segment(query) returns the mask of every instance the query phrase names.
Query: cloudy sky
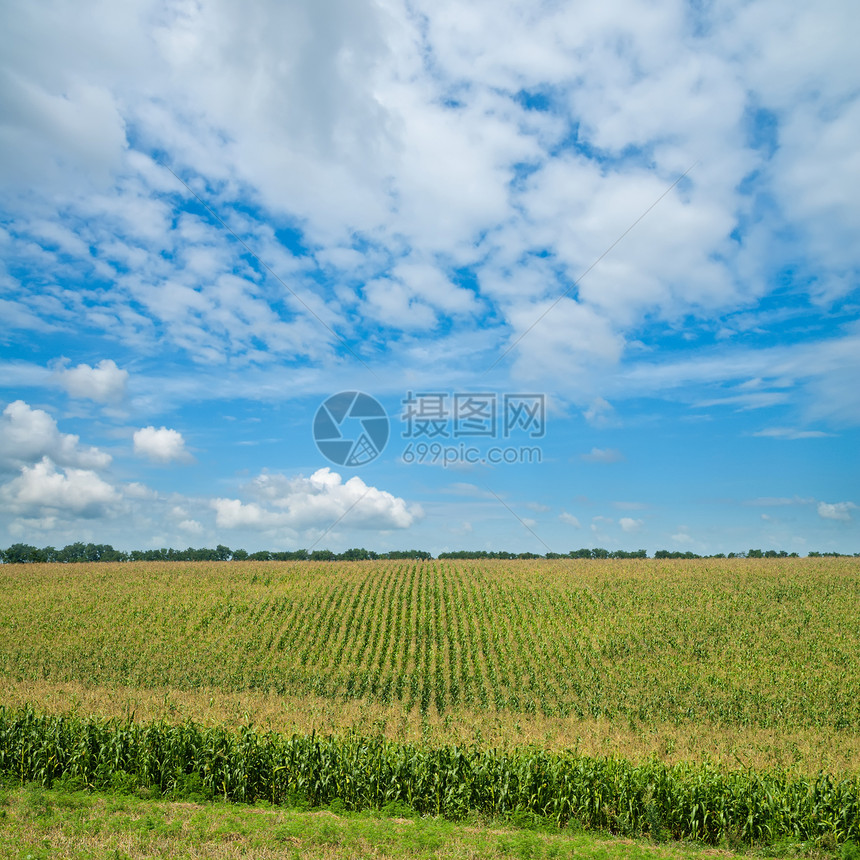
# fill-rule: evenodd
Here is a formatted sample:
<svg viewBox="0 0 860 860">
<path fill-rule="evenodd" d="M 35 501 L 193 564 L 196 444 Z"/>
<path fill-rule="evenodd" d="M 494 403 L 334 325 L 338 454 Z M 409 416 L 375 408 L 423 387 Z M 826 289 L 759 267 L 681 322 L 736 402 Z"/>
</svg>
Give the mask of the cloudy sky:
<svg viewBox="0 0 860 860">
<path fill-rule="evenodd" d="M 581 547 L 718 552 L 763 549 L 860 551 L 860 147 L 856 3 L 783 0 L 613 0 L 605 3 L 522 0 L 250 0 L 10 1 L 0 14 L 0 546 L 95 541 L 126 548 L 230 545 L 234 548 L 498 549 L 564 552 Z M 390 433 L 359 465 L 330 459 L 314 443 L 315 417 L 326 398 L 344 391 L 366 392 L 382 404 Z M 324 425 L 359 450 L 366 419 L 335 408 Z"/>
</svg>

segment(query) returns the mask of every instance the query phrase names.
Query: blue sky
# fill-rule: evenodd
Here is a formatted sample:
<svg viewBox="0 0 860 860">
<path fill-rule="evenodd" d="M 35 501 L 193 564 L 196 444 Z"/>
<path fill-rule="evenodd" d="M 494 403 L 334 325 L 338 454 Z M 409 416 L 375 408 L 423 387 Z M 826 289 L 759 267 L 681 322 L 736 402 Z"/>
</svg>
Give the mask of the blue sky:
<svg viewBox="0 0 860 860">
<path fill-rule="evenodd" d="M 847 2 L 647 2 L 572 3 L 331 0 L 244 3 L 131 1 L 6 3 L 0 17 L 0 546 L 96 540 L 122 549 L 226 545 L 246 548 L 497 549 L 564 552 L 584 546 L 711 553 L 763 549 L 860 551 L 860 295 L 857 278 L 860 261 L 860 105 L 854 5 Z M 362 391 L 381 402 L 391 424 L 387 446 L 360 467 L 332 463 L 314 445 L 314 416 L 329 395 Z M 540 434 L 503 430 L 506 396 L 531 396 L 545 410 Z M 455 425 L 453 407 L 481 399 L 496 409 L 495 435 L 464 436 Z M 446 408 L 436 437 L 409 435 L 403 404 L 408 397 Z M 515 462 L 487 463 L 491 448 Z"/>
</svg>

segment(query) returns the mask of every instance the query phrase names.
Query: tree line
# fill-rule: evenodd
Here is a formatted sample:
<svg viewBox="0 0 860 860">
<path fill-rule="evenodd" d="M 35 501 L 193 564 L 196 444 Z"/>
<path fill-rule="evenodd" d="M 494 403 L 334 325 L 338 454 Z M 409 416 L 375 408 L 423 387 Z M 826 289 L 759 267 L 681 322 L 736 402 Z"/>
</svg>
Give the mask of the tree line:
<svg viewBox="0 0 860 860">
<path fill-rule="evenodd" d="M 407 550 L 378 553 L 362 548 L 354 548 L 338 553 L 328 550 L 259 551 L 250 553 L 243 549 L 233 550 L 221 543 L 214 548 L 193 548 L 181 549 L 167 548 L 124 551 L 114 549 L 111 545 L 77 542 L 59 549 L 49 546 L 41 548 L 22 543 L 15 544 L 4 550 L 0 548 L 0 563 L 69 563 L 102 562 L 173 561 L 346 561 L 388 559 L 432 559 L 431 553 L 419 550 Z"/>
<path fill-rule="evenodd" d="M 429 560 L 435 558 L 429 551 L 411 549 L 379 553 L 363 548 L 352 548 L 339 553 L 326 549 L 319 550 L 261 551 L 250 553 L 243 549 L 233 550 L 221 543 L 214 548 L 198 548 L 176 549 L 170 548 L 124 551 L 114 549 L 111 545 L 77 542 L 59 549 L 49 546 L 40 548 L 22 543 L 17 543 L 4 550 L 0 548 L 0 563 L 81 563 L 104 562 L 171 561 L 348 561 L 375 560 Z M 500 559 L 504 560 L 527 559 L 644 559 L 649 557 L 645 549 L 633 551 L 582 548 L 565 553 L 548 552 L 544 555 L 528 552 L 469 550 L 440 552 L 437 559 Z M 797 558 L 799 553 L 773 550 L 750 549 L 746 552 L 708 555 L 700 555 L 690 552 L 656 550 L 654 559 L 751 558 Z M 851 555 L 834 552 L 813 552 L 808 552 L 808 557 L 840 557 Z"/>
</svg>

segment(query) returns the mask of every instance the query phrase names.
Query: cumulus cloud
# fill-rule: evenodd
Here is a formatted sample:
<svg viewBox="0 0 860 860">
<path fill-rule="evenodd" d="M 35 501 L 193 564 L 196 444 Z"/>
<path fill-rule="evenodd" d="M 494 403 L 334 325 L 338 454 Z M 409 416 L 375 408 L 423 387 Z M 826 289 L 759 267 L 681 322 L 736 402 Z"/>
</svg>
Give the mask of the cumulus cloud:
<svg viewBox="0 0 860 860">
<path fill-rule="evenodd" d="M 565 389 L 584 387 L 591 371 L 614 366 L 620 360 L 623 349 L 623 339 L 616 330 L 611 321 L 586 304 L 564 297 L 559 302 L 543 301 L 511 306 L 506 313 L 513 331 L 511 344 L 517 356 L 514 369 L 516 375 L 526 378 L 552 379 L 555 384 L 564 385 Z"/>
<path fill-rule="evenodd" d="M 856 509 L 857 505 L 852 502 L 848 501 L 833 503 L 826 503 L 822 501 L 818 504 L 817 509 L 818 515 L 822 518 L 846 522 L 852 520 L 851 511 Z"/>
<path fill-rule="evenodd" d="M 558 518 L 561 522 L 572 526 L 576 528 L 581 528 L 581 524 L 577 517 L 567 512 L 562 512 Z"/>
<path fill-rule="evenodd" d="M 49 458 L 45 457 L 34 465 L 22 467 L 20 476 L 0 488 L 0 498 L 5 509 L 18 516 L 46 516 L 46 511 L 66 518 L 70 515 L 92 518 L 102 516 L 107 512 L 110 506 L 120 500 L 120 494 L 91 470 L 69 468 L 59 471 Z"/>
<path fill-rule="evenodd" d="M 619 523 L 623 531 L 628 532 L 633 532 L 639 530 L 644 523 L 644 521 L 640 519 L 636 519 L 628 517 L 623 517 L 619 519 Z"/>
<path fill-rule="evenodd" d="M 178 529 L 191 535 L 197 535 L 202 534 L 205 530 L 203 526 L 199 521 L 192 519 L 186 519 L 179 522 L 177 526 Z"/>
<path fill-rule="evenodd" d="M 63 368 L 57 371 L 61 384 L 72 397 L 85 398 L 100 402 L 108 402 L 121 400 L 125 393 L 129 375 L 127 371 L 119 368 L 113 360 L 103 359 L 94 368 L 87 364 L 80 364 L 74 367 Z"/>
<path fill-rule="evenodd" d="M 195 173 L 225 210 L 237 188 L 246 188 L 262 211 L 244 205 L 235 227 L 325 325 L 376 330 L 378 319 L 410 336 L 443 321 L 469 330 L 489 320 L 509 346 L 567 290 L 571 291 L 514 349 L 520 378 L 550 378 L 593 400 L 594 376 L 625 361 L 642 321 L 712 320 L 714 309 L 737 309 L 767 290 L 787 254 L 776 236 L 792 236 L 792 258 L 805 259 L 816 296 L 839 296 L 856 285 L 858 208 L 838 177 L 853 176 L 858 110 L 844 5 L 834 1 L 811 10 L 766 0 L 734 5 L 717 14 L 674 3 L 617 2 L 600 9 L 519 1 L 472 4 L 467 12 L 450 2 L 257 3 L 251 10 L 220 3 L 159 6 L 136 0 L 86 16 L 59 7 L 48 17 L 24 5 L 6 14 L 0 48 L 12 68 L 1 99 L 7 132 L 0 143 L 0 172 L 30 184 L 46 210 L 62 189 L 71 230 L 45 229 L 44 218 L 16 221 L 23 252 L 84 277 L 95 267 L 111 288 L 58 289 L 50 296 L 4 296 L 10 318 L 44 326 L 77 322 L 152 345 L 163 338 L 201 362 L 264 361 L 270 353 L 323 357 L 334 338 L 276 283 L 247 270 L 226 231 L 184 213 L 176 218 L 164 194 L 185 192 L 148 153 L 158 149 L 180 172 Z M 74 395 L 108 400 L 120 394 L 119 369 L 99 365 L 68 378 Z M 273 212 L 300 225 L 315 259 L 280 242 L 268 228 Z M 697 157 L 701 163 L 628 234 L 624 233 Z M 762 201 L 778 208 L 770 222 L 749 217 Z M 319 263 L 332 278 L 329 284 L 312 274 Z M 576 281 L 610 247 L 613 252 Z"/>
<path fill-rule="evenodd" d="M 623 461 L 625 456 L 618 450 L 609 448 L 605 449 L 594 447 L 589 453 L 581 455 L 581 459 L 587 462 L 608 464 Z"/>
<path fill-rule="evenodd" d="M 678 531 L 671 535 L 671 540 L 675 543 L 684 546 L 693 546 L 696 542 L 695 538 L 690 534 L 687 526 L 679 526 Z"/>
<path fill-rule="evenodd" d="M 136 455 L 145 457 L 156 463 L 185 462 L 190 462 L 193 458 L 185 447 L 185 441 L 180 431 L 163 427 L 156 429 L 153 425 L 135 431 L 133 438 L 134 451 Z"/>
<path fill-rule="evenodd" d="M 140 500 L 154 500 L 158 498 L 158 492 L 139 482 L 132 482 L 125 485 L 124 494 L 129 498 Z"/>
<path fill-rule="evenodd" d="M 32 464 L 47 456 L 56 465 L 85 469 L 103 469 L 109 465 L 112 457 L 95 447 L 81 446 L 78 435 L 61 433 L 55 420 L 44 410 L 32 408 L 23 400 L 16 400 L 7 406 L 0 417 L 0 469 L 17 470 L 25 464 Z"/>
<path fill-rule="evenodd" d="M 307 478 L 265 473 L 260 475 L 246 487 L 248 494 L 258 500 L 245 502 L 238 499 L 218 498 L 212 501 L 218 527 L 235 529 L 242 527 L 259 530 L 270 530 L 284 527 L 297 530 L 328 528 L 340 520 L 348 527 L 383 530 L 407 528 L 424 515 L 420 505 L 407 505 L 406 500 L 364 483 L 357 475 L 344 482 L 342 476 L 326 467 L 318 470 Z"/>
</svg>

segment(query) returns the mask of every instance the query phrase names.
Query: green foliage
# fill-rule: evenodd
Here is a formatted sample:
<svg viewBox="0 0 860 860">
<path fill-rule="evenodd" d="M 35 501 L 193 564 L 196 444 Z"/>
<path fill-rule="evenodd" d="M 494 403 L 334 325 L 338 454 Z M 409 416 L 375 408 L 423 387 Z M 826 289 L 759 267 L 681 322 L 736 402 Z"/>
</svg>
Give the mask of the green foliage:
<svg viewBox="0 0 860 860">
<path fill-rule="evenodd" d="M 380 810 L 381 814 L 385 817 L 394 818 L 411 818 L 415 816 L 415 810 L 407 804 L 401 800 L 392 800 L 382 806 Z"/>
<path fill-rule="evenodd" d="M 750 771 L 723 772 L 708 766 L 670 765 L 655 761 L 636 766 L 618 759 L 552 753 L 530 748 L 505 752 L 403 744 L 352 734 L 342 737 L 284 736 L 247 727 L 235 733 L 219 727 L 205 728 L 190 722 L 177 726 L 160 723 L 142 725 L 95 718 L 42 715 L 29 708 L 14 710 L 0 709 L 0 771 L 30 785 L 28 803 L 35 816 L 51 813 L 42 790 L 61 778 L 74 777 L 93 787 L 151 786 L 170 796 L 284 804 L 299 793 L 312 805 L 345 811 L 407 809 L 458 820 L 473 812 L 530 826 L 548 820 L 561 827 L 572 821 L 584 827 L 629 835 L 651 834 L 654 838 L 694 839 L 715 845 L 732 837 L 753 844 L 788 838 L 821 841 L 825 836 L 843 847 L 843 860 L 853 860 L 860 834 L 860 778 L 837 781 L 825 775 L 810 779 Z"/>
</svg>

